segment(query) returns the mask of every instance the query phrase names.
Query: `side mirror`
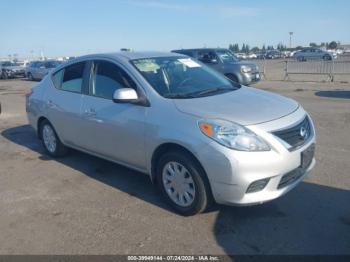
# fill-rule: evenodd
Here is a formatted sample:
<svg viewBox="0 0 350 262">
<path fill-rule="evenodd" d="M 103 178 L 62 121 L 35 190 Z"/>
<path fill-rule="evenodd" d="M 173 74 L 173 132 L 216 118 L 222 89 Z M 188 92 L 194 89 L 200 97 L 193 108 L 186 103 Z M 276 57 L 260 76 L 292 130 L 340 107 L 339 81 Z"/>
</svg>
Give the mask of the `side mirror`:
<svg viewBox="0 0 350 262">
<path fill-rule="evenodd" d="M 122 89 L 117 89 L 114 93 L 113 97 L 113 101 L 116 103 L 133 103 L 138 102 L 138 96 L 135 90 L 131 88 L 120 88 Z"/>
</svg>

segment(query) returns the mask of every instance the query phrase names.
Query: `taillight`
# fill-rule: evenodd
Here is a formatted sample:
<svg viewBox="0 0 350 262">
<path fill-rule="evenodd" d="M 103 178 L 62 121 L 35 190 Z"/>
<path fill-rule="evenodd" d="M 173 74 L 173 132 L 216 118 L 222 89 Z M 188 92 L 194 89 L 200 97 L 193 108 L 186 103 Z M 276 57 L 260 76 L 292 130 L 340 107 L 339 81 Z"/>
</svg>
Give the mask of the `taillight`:
<svg viewBox="0 0 350 262">
<path fill-rule="evenodd" d="M 24 95 L 28 98 L 33 94 L 33 89 L 31 89 Z"/>
</svg>

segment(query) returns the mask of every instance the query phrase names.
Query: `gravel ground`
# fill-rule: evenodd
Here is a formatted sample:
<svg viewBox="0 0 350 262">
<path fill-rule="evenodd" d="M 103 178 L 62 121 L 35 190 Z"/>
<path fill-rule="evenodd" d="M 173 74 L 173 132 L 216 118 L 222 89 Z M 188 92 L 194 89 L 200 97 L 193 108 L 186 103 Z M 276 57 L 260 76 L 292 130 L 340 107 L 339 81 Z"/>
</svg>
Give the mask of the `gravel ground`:
<svg viewBox="0 0 350 262">
<path fill-rule="evenodd" d="M 27 124 L 24 105 L 24 94 L 35 83 L 22 80 L 0 81 L 0 100 L 3 110 L 0 119 L 0 254 L 207 254 L 350 254 L 350 99 L 350 85 L 343 83 L 323 83 L 263 81 L 255 86 L 296 99 L 311 113 L 316 126 L 318 136 L 317 153 L 317 165 L 309 177 L 295 189 L 280 199 L 259 206 L 239 207 L 214 206 L 209 212 L 192 217 L 182 217 L 173 213 L 163 202 L 146 176 L 118 165 L 75 151 L 65 158 L 54 160 L 45 155 L 41 146 L 33 131 Z"/>
</svg>

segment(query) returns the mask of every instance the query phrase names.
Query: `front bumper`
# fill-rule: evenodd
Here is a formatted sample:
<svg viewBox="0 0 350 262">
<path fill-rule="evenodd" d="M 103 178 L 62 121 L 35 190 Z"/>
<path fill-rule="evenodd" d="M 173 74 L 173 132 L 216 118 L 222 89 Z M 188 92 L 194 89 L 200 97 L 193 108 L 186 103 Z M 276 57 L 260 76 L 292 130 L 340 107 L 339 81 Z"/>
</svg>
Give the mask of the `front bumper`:
<svg viewBox="0 0 350 262">
<path fill-rule="evenodd" d="M 260 152 L 247 152 L 232 150 L 220 145 L 214 141 L 209 144 L 207 148 L 203 148 L 197 157 L 202 164 L 208 176 L 214 198 L 217 203 L 233 205 L 251 205 L 258 204 L 275 199 L 283 195 L 292 189 L 303 180 L 306 175 L 310 173 L 315 164 L 314 157 L 307 168 L 301 169 L 301 153 L 315 143 L 315 135 L 304 145 L 293 151 L 289 151 L 283 143 L 270 132 L 288 123 L 294 123 L 305 117 L 305 111 L 300 108 L 295 113 L 277 120 L 255 126 L 249 126 L 249 128 L 269 143 L 272 148 L 270 151 Z M 262 190 L 255 192 L 247 193 L 249 186 L 254 182 L 268 178 L 268 182 Z M 297 169 L 301 172 L 296 178 L 286 185 L 282 187 L 279 186 L 283 176 Z"/>
<path fill-rule="evenodd" d="M 248 85 L 259 82 L 261 79 L 261 74 L 258 72 L 255 72 L 251 73 L 246 73 L 242 74 L 241 84 L 246 85 Z"/>
</svg>

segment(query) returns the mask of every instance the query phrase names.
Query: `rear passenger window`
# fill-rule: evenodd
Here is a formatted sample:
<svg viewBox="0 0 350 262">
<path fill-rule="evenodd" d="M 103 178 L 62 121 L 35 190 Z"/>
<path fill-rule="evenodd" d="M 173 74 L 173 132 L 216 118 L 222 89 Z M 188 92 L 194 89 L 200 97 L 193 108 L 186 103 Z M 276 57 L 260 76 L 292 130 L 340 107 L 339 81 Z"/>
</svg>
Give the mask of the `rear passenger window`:
<svg viewBox="0 0 350 262">
<path fill-rule="evenodd" d="M 57 89 L 61 89 L 62 80 L 64 71 L 64 69 L 61 70 L 57 72 L 53 75 L 53 82 L 55 86 Z"/>
<path fill-rule="evenodd" d="M 90 95 L 91 95 L 107 99 L 112 99 L 114 94 L 115 90 L 122 88 L 131 88 L 136 89 L 136 85 L 126 72 L 113 63 L 105 61 L 94 61 L 94 68 L 90 86 Z"/>
<path fill-rule="evenodd" d="M 53 75 L 53 81 L 56 88 L 66 91 L 81 93 L 82 87 L 83 77 L 85 62 L 80 62 L 82 63 L 77 63 L 69 66 L 57 72 Z"/>
</svg>

